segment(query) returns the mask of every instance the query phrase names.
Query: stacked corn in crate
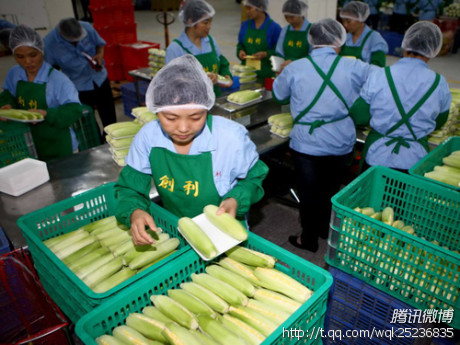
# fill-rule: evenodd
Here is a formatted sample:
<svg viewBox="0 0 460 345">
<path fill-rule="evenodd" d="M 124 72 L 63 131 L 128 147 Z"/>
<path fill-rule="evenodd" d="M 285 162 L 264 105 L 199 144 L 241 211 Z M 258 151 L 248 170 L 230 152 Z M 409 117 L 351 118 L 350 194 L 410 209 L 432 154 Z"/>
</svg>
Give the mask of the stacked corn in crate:
<svg viewBox="0 0 460 345">
<path fill-rule="evenodd" d="M 429 136 L 428 140 L 430 143 L 438 145 L 447 139 L 452 136 L 460 136 L 460 89 L 450 89 L 452 96 L 452 101 L 447 121 L 441 128 L 435 131 Z"/>
<path fill-rule="evenodd" d="M 148 51 L 149 54 L 148 59 L 149 71 L 150 69 L 150 75 L 153 76 L 165 65 L 165 50 L 156 48 L 150 48 Z"/>
</svg>

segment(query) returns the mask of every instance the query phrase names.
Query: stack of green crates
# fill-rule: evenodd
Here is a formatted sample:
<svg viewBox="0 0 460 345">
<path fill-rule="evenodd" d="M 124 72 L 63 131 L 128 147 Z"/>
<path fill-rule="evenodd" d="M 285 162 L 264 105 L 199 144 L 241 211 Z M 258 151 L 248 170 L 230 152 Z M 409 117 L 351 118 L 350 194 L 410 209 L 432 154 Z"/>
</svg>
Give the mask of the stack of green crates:
<svg viewBox="0 0 460 345">
<path fill-rule="evenodd" d="M 416 308 L 422 309 L 453 309 L 453 318 L 450 325 L 455 328 L 460 328 L 460 193 L 410 175 L 391 169 L 378 166 L 369 169 L 343 189 L 332 198 L 333 212 L 331 219 L 328 249 L 326 256 L 327 263 L 348 273 Z M 414 228 L 415 236 L 353 210 L 357 207 L 373 207 L 377 212 L 388 206 L 394 208 L 395 218 Z"/>
<path fill-rule="evenodd" d="M 114 183 L 108 183 L 78 195 L 43 208 L 23 216 L 17 221 L 26 240 L 42 283 L 48 293 L 65 314 L 75 323 L 81 317 L 105 301 L 119 293 L 123 290 L 139 281 L 160 267 L 176 259 L 191 248 L 181 236 L 177 229 L 178 218 L 169 212 L 152 202 L 150 208 L 150 212 L 153 216 L 156 224 L 171 236 L 180 239 L 180 245 L 174 253 L 115 287 L 103 293 L 95 293 L 68 268 L 60 259 L 42 243 L 46 240 L 73 231 L 86 224 L 114 215 L 117 204 L 114 193 Z"/>
<path fill-rule="evenodd" d="M 110 334 L 113 328 L 125 323 L 126 318 L 130 313 L 141 312 L 144 307 L 151 305 L 150 296 L 154 294 L 166 294 L 169 289 L 179 288 L 181 283 L 190 280 L 193 273 L 203 273 L 208 265 L 214 264 L 220 258 L 210 261 L 203 261 L 191 248 L 188 252 L 163 266 L 152 275 L 146 276 L 143 280 L 81 318 L 76 325 L 76 332 L 80 339 L 87 345 L 96 345 L 95 338 L 104 334 Z M 248 240 L 241 243 L 242 246 L 273 256 L 278 259 L 275 268 L 297 280 L 314 291 L 312 297 L 308 300 L 268 337 L 264 340 L 263 345 L 274 344 L 322 344 L 321 337 L 309 336 L 308 331 L 323 327 L 327 304 L 328 293 L 332 283 L 332 276 L 325 270 L 250 232 Z M 289 336 L 290 330 L 298 330 L 297 334 L 301 334 L 301 330 L 305 332 L 304 337 L 299 339 Z"/>
<path fill-rule="evenodd" d="M 37 158 L 37 155 L 33 141 L 29 126 L 28 124 L 11 121 L 0 121 L 0 168 L 26 158 Z"/>
<path fill-rule="evenodd" d="M 80 152 L 91 148 L 97 146 L 101 145 L 101 135 L 97 124 L 95 118 L 93 109 L 89 106 L 83 105 L 82 115 L 77 122 L 73 123 L 71 127 L 74 129 L 79 144 L 78 148 Z"/>
</svg>

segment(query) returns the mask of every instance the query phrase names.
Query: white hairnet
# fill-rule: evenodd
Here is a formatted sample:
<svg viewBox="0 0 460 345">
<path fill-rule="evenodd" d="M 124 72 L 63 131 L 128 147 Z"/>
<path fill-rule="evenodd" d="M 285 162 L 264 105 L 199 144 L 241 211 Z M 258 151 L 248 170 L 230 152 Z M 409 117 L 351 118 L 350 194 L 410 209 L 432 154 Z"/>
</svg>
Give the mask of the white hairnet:
<svg viewBox="0 0 460 345">
<path fill-rule="evenodd" d="M 404 50 L 414 52 L 431 59 L 437 55 L 441 49 L 442 45 L 442 32 L 438 26 L 431 22 L 425 21 L 419 21 L 411 26 L 405 33 L 402 43 L 402 47 Z"/>
<path fill-rule="evenodd" d="M 283 15 L 300 16 L 306 16 L 308 8 L 308 6 L 305 2 L 297 0 L 288 0 L 283 4 L 282 11 Z"/>
<path fill-rule="evenodd" d="M 77 42 L 81 40 L 88 34 L 79 21 L 74 18 L 67 18 L 61 20 L 58 24 L 57 28 L 60 35 L 65 39 L 70 42 Z"/>
<path fill-rule="evenodd" d="M 44 52 L 44 46 L 43 41 L 39 34 L 33 29 L 27 26 L 23 25 L 17 25 L 11 32 L 9 38 L 9 47 L 14 54 L 15 49 L 22 46 L 26 46 L 34 48 L 38 50 L 42 53 Z"/>
<path fill-rule="evenodd" d="M 333 47 L 337 48 L 342 46 L 346 40 L 346 31 L 342 24 L 333 19 L 327 18 L 318 21 L 312 24 L 308 36 L 308 40 L 310 44 L 314 47 Z"/>
<path fill-rule="evenodd" d="M 361 22 L 365 22 L 369 16 L 370 14 L 370 8 L 368 4 L 363 2 L 353 1 L 351 1 L 340 10 L 340 17 L 343 18 L 354 20 Z"/>
<path fill-rule="evenodd" d="M 187 54 L 172 60 L 155 75 L 148 88 L 146 94 L 146 104 L 149 110 L 155 113 L 171 109 L 185 108 L 194 109 L 211 109 L 215 101 L 215 96 L 212 83 L 210 79 L 205 72 L 203 67 L 193 55 Z"/>
<path fill-rule="evenodd" d="M 251 6 L 256 8 L 261 11 L 267 12 L 269 3 L 269 0 L 243 0 L 243 5 L 246 6 Z"/>
<path fill-rule="evenodd" d="M 192 27 L 198 23 L 207 19 L 211 18 L 215 15 L 215 11 L 213 7 L 204 0 L 187 0 L 181 8 L 179 12 L 179 19 L 184 23 L 186 27 Z"/>
</svg>

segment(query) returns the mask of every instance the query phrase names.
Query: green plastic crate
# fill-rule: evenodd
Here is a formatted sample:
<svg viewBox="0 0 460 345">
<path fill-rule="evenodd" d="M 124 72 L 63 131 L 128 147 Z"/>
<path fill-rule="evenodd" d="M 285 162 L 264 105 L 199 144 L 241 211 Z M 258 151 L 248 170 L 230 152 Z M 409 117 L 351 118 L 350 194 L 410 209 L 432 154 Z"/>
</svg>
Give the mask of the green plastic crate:
<svg viewBox="0 0 460 345">
<path fill-rule="evenodd" d="M 433 170 L 436 165 L 443 165 L 442 158 L 447 156 L 454 151 L 460 150 L 460 136 L 451 137 L 443 142 L 422 159 L 409 169 L 409 174 L 425 179 L 427 181 L 441 185 L 445 187 L 450 188 L 456 190 L 460 190 L 460 187 L 458 187 L 424 177 L 424 174 Z"/>
<path fill-rule="evenodd" d="M 333 211 L 331 218 L 328 248 L 325 259 L 328 264 L 344 271 L 389 294 L 412 306 L 422 309 L 454 309 L 454 316 L 450 325 L 456 328 L 460 327 L 460 237 L 460 193 L 394 170 L 383 167 L 372 167 L 331 198 Z M 353 210 L 356 207 L 372 206 L 378 212 L 388 205 L 395 210 L 395 218 L 413 227 L 417 236 L 414 236 Z M 439 245 L 431 242 L 436 241 Z"/>
<path fill-rule="evenodd" d="M 103 293 L 95 293 L 75 275 L 72 271 L 45 246 L 42 242 L 48 239 L 74 230 L 86 224 L 106 217 L 114 215 L 117 203 L 114 194 L 114 183 L 109 183 L 23 216 L 17 221 L 27 242 L 42 283 L 46 290 L 56 303 L 74 323 L 82 316 L 128 287 L 136 284 L 142 278 L 185 253 L 190 247 L 181 236 L 177 229 L 178 218 L 169 212 L 152 202 L 150 211 L 157 225 L 172 236 L 180 239 L 180 244 L 176 252 L 147 269 L 146 269 L 110 290 Z"/>
<path fill-rule="evenodd" d="M 0 121 L 0 168 L 26 158 L 37 158 L 37 154 L 35 148 L 29 126 L 28 124 L 11 121 Z"/>
<path fill-rule="evenodd" d="M 110 334 L 113 328 L 124 323 L 127 316 L 134 312 L 141 312 L 142 308 L 152 304 L 149 297 L 153 294 L 166 294 L 167 290 L 179 287 L 182 282 L 191 280 L 191 273 L 203 273 L 206 267 L 217 260 L 204 262 L 192 249 L 182 256 L 164 266 L 154 274 L 144 278 L 140 285 L 130 288 L 80 319 L 76 326 L 76 333 L 86 345 L 96 345 L 95 338 L 103 334 Z M 276 267 L 314 291 L 312 297 L 307 301 L 287 320 L 274 331 L 262 344 L 293 344 L 298 343 L 296 338 L 292 339 L 283 333 L 283 329 L 296 329 L 305 331 L 323 326 L 327 303 L 328 292 L 332 284 L 332 277 L 329 272 L 297 256 L 250 232 L 249 239 L 240 245 L 274 256 L 279 260 Z M 309 339 L 305 337 L 299 341 L 305 344 L 322 344 L 321 339 Z"/>
<path fill-rule="evenodd" d="M 101 137 L 98 126 L 96 122 L 93 110 L 89 105 L 83 105 L 82 115 L 77 122 L 76 122 L 71 126 L 74 130 L 79 144 L 78 148 L 80 152 L 91 148 L 97 146 L 101 145 Z"/>
</svg>

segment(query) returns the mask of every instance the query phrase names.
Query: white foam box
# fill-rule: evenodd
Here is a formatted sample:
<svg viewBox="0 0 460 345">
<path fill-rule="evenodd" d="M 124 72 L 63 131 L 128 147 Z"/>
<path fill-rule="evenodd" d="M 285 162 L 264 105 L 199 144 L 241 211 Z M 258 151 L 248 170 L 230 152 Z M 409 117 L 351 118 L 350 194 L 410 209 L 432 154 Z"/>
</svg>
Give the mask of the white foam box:
<svg viewBox="0 0 460 345">
<path fill-rule="evenodd" d="M 14 196 L 19 196 L 41 185 L 49 180 L 49 173 L 45 162 L 29 158 L 27 158 L 7 166 L 0 169 L 0 192 L 2 192 Z"/>
</svg>

